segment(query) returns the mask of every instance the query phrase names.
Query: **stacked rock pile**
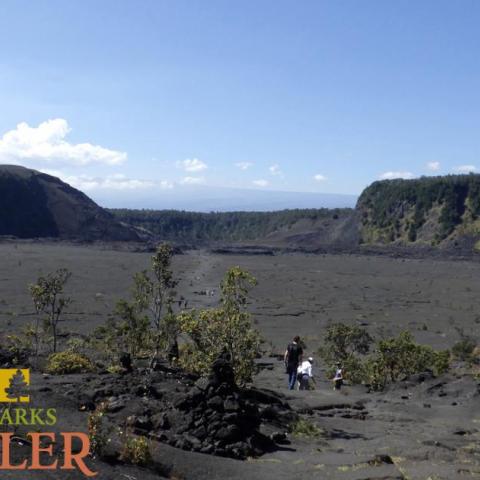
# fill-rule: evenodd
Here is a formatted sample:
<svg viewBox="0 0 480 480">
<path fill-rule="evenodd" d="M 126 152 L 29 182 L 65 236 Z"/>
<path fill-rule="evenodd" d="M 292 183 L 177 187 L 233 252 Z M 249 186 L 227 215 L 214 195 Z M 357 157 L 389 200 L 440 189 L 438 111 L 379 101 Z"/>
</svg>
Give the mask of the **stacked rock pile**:
<svg viewBox="0 0 480 480">
<path fill-rule="evenodd" d="M 209 378 L 198 380 L 193 387 L 185 396 L 178 398 L 174 404 L 174 409 L 167 415 L 169 426 L 168 432 L 163 431 L 163 437 L 171 444 L 179 448 L 238 458 L 243 458 L 253 455 L 259 455 L 274 447 L 272 440 L 259 432 L 261 418 L 257 404 L 243 395 L 241 390 L 235 385 L 233 370 L 228 360 L 219 357 L 212 366 L 212 372 Z"/>
<path fill-rule="evenodd" d="M 242 459 L 251 456 L 258 456 L 275 448 L 277 442 L 283 443 L 288 426 L 295 418 L 295 414 L 281 395 L 267 390 L 238 388 L 235 383 L 232 365 L 226 358 L 221 357 L 213 363 L 210 376 L 206 378 L 193 377 L 180 370 L 158 363 L 156 370 L 134 370 L 125 366 L 123 374 L 106 374 L 88 375 L 77 391 L 67 389 L 65 395 L 69 400 L 76 399 L 77 407 L 83 411 L 91 411 L 101 407 L 105 413 L 102 417 L 104 436 L 113 438 L 119 430 L 129 429 L 136 434 L 146 436 L 182 449 Z"/>
</svg>

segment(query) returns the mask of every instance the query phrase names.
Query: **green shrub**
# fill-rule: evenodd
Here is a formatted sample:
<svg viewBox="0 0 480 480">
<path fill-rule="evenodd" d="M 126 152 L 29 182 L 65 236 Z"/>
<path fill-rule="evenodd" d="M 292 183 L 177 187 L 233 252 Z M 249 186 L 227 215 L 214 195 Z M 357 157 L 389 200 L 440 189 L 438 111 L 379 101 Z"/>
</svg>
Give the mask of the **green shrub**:
<svg viewBox="0 0 480 480">
<path fill-rule="evenodd" d="M 48 358 L 46 370 L 48 373 L 61 375 L 62 374 L 81 373 L 94 371 L 94 367 L 91 361 L 84 355 L 67 350 L 65 351 L 52 354 Z"/>
<path fill-rule="evenodd" d="M 411 334 L 406 331 L 401 333 L 396 337 L 382 340 L 377 343 L 373 354 L 366 355 L 373 340 L 366 331 L 358 327 L 353 327 L 342 324 L 334 324 L 328 328 L 325 338 L 325 345 L 318 351 L 327 364 L 327 376 L 333 376 L 335 362 L 341 362 L 344 372 L 344 378 L 351 383 L 362 383 L 370 385 L 375 390 L 382 390 L 388 382 L 395 382 L 403 377 L 428 370 L 432 371 L 438 375 L 448 370 L 450 362 L 450 351 L 437 351 L 429 346 L 416 344 Z"/>
<path fill-rule="evenodd" d="M 206 374 L 209 372 L 211 365 L 214 360 L 214 354 L 209 355 L 194 344 L 190 342 L 179 345 L 179 363 L 182 368 L 188 372 L 200 375 Z"/>
<path fill-rule="evenodd" d="M 368 353 L 373 339 L 367 331 L 361 327 L 348 325 L 341 323 L 336 323 L 328 326 L 324 339 L 325 343 L 325 347 L 322 351 L 323 356 L 331 360 L 342 362 L 352 354 L 364 354 Z"/>
<path fill-rule="evenodd" d="M 292 435 L 299 437 L 312 438 L 318 438 L 323 434 L 323 430 L 316 425 L 316 424 L 301 418 L 295 422 L 291 424 L 289 429 Z"/>
<path fill-rule="evenodd" d="M 70 338 L 67 342 L 67 350 L 76 353 L 84 354 L 84 353 L 87 349 L 89 346 L 89 341 L 87 337 L 87 339 L 76 337 L 72 337 L 74 338 Z"/>
<path fill-rule="evenodd" d="M 367 360 L 365 364 L 365 383 L 369 384 L 375 389 L 383 389 L 389 381 L 395 382 L 402 377 L 430 370 L 437 374 L 443 373 L 449 368 L 450 353 L 447 351 L 436 351 L 429 346 L 421 345 L 414 342 L 413 337 L 409 332 L 403 331 L 398 336 L 378 342 L 374 355 Z"/>
<path fill-rule="evenodd" d="M 182 367 L 196 373 L 205 374 L 209 372 L 212 362 L 223 352 L 229 354 L 232 361 L 236 382 L 243 383 L 250 381 L 255 370 L 254 360 L 259 350 L 260 340 L 260 335 L 253 327 L 250 315 L 246 310 L 247 297 L 250 286 L 254 285 L 256 281 L 251 275 L 237 267 L 232 267 L 226 274 L 221 286 L 222 297 L 220 307 L 198 311 L 194 311 L 180 315 L 179 320 L 182 332 L 189 336 L 189 341 L 182 349 L 179 361 Z"/>
<path fill-rule="evenodd" d="M 125 371 L 125 370 L 122 366 L 118 365 L 111 365 L 107 367 L 107 371 L 112 374 L 119 374 Z"/>
<path fill-rule="evenodd" d="M 150 329 L 150 320 L 144 315 L 140 315 L 137 311 L 135 305 L 124 300 L 119 300 L 116 305 L 113 315 L 108 318 L 104 324 L 96 328 L 90 339 L 91 345 L 111 360 L 117 358 L 122 352 L 126 352 L 130 354 L 132 358 L 136 358 L 142 355 L 149 355 L 152 347 L 152 341 Z"/>
<path fill-rule="evenodd" d="M 124 437 L 122 452 L 120 457 L 122 461 L 135 465 L 144 466 L 151 462 L 152 459 L 148 440 L 143 436 L 136 437 L 128 433 L 126 433 Z"/>
<path fill-rule="evenodd" d="M 471 338 L 465 337 L 454 345 L 452 348 L 452 352 L 453 356 L 459 360 L 464 361 L 472 361 L 472 355 L 476 346 L 476 342 Z"/>
<path fill-rule="evenodd" d="M 102 455 L 109 441 L 109 436 L 105 426 L 104 418 L 106 407 L 106 403 L 102 403 L 97 406 L 95 411 L 89 414 L 88 421 L 88 431 L 90 442 L 90 451 L 94 454 Z"/>
<path fill-rule="evenodd" d="M 362 359 L 369 351 L 373 339 L 367 331 L 361 327 L 348 325 L 341 323 L 337 323 L 328 326 L 324 339 L 324 345 L 319 349 L 318 353 L 325 363 L 327 367 L 327 375 L 330 379 L 334 375 L 336 362 L 341 362 L 344 372 L 344 378 L 352 383 L 361 383 L 364 378 L 364 367 Z"/>
<path fill-rule="evenodd" d="M 28 326 L 18 335 L 8 335 L 5 337 L 0 338 L 2 345 L 6 347 L 7 350 L 11 356 L 11 361 L 13 365 L 18 365 L 25 364 L 32 352 L 32 344 L 31 339 L 26 333 L 29 328 Z"/>
<path fill-rule="evenodd" d="M 434 372 L 438 375 L 447 372 L 450 366 L 451 354 L 449 350 L 445 350 L 441 351 L 436 351 L 434 360 L 433 367 Z"/>
<path fill-rule="evenodd" d="M 351 354 L 346 360 L 342 362 L 342 366 L 343 378 L 347 381 L 353 384 L 359 384 L 364 382 L 366 374 L 365 371 L 365 361 Z M 335 371 L 334 367 L 332 374 L 329 378 L 333 378 Z"/>
</svg>

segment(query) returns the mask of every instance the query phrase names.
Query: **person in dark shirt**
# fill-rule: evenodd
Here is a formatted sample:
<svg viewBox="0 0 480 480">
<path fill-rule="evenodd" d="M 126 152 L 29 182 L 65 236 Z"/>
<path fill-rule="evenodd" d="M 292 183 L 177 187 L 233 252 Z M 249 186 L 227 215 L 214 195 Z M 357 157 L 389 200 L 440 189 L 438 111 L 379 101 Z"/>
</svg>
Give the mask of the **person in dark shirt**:
<svg viewBox="0 0 480 480">
<path fill-rule="evenodd" d="M 343 384 L 343 379 L 344 371 L 340 362 L 337 362 L 335 375 L 333 379 L 333 383 L 334 385 L 333 389 L 336 390 L 340 390 Z"/>
<path fill-rule="evenodd" d="M 288 387 L 291 391 L 294 389 L 297 377 L 297 369 L 302 360 L 303 350 L 300 344 L 300 336 L 295 336 L 292 342 L 288 345 L 284 355 L 284 360 L 288 377 Z"/>
</svg>

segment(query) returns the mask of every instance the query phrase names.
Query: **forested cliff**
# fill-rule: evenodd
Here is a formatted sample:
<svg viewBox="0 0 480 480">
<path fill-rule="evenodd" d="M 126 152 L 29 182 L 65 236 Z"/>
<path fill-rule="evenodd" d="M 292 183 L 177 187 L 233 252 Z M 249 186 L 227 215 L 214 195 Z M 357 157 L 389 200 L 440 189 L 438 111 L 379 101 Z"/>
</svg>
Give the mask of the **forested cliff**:
<svg viewBox="0 0 480 480">
<path fill-rule="evenodd" d="M 388 244 L 393 243 L 425 245 L 452 245 L 469 240 L 473 246 L 480 236 L 480 175 L 470 174 L 468 175 L 454 175 L 439 177 L 424 177 L 412 180 L 391 180 L 375 182 L 363 191 L 357 203 L 357 212 L 360 220 L 361 242 L 368 244 Z"/>
</svg>

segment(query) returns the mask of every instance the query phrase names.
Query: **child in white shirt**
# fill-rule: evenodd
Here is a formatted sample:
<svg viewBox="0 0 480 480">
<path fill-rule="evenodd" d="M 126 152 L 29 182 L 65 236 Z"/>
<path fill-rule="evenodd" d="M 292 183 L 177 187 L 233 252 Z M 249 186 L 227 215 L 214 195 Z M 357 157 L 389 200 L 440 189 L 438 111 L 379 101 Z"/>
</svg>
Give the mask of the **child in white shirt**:
<svg viewBox="0 0 480 480">
<path fill-rule="evenodd" d="M 312 369 L 313 359 L 314 358 L 310 357 L 299 365 L 297 373 L 297 377 L 299 382 L 299 390 L 309 390 L 310 380 L 314 381 L 313 376 Z"/>
</svg>

